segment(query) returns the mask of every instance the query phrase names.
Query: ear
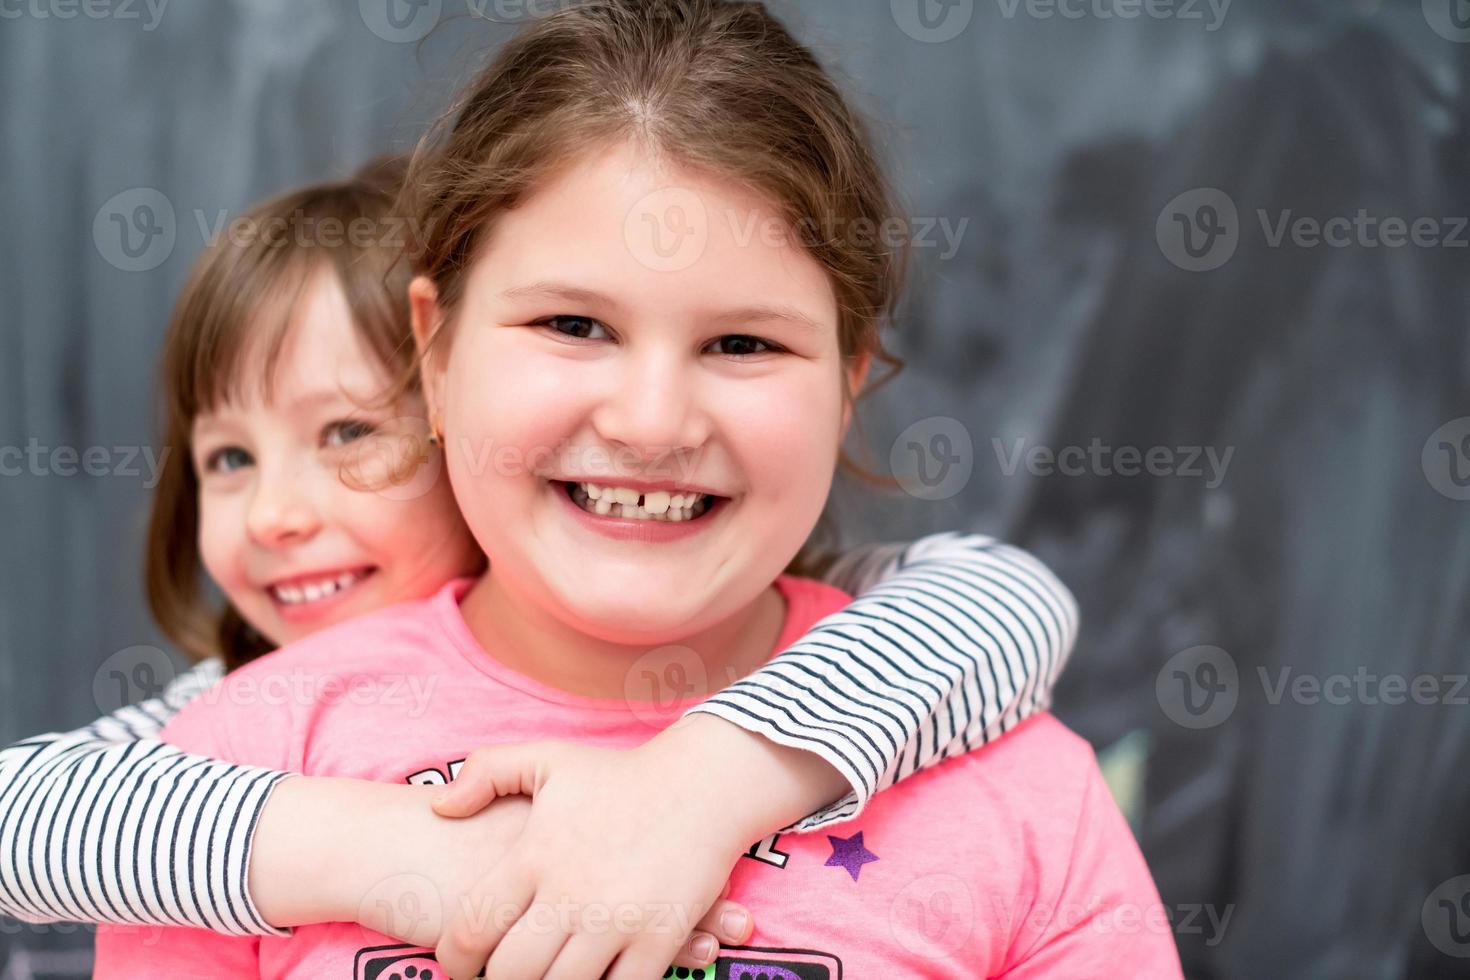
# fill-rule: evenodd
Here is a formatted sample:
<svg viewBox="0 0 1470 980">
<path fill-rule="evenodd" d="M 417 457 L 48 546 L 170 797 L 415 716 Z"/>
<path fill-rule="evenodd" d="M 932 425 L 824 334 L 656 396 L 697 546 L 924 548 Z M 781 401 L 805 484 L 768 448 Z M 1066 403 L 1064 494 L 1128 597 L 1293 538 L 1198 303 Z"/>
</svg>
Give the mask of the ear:
<svg viewBox="0 0 1470 980">
<path fill-rule="evenodd" d="M 866 381 L 871 365 L 872 357 L 869 351 L 845 360 L 844 369 L 850 397 L 843 406 L 843 415 L 840 436 L 845 438 L 852 419 L 854 404 Z"/>
<path fill-rule="evenodd" d="M 443 313 L 438 302 L 437 288 L 427 276 L 417 276 L 408 286 L 412 330 L 420 366 L 420 376 L 431 432 L 442 433 L 444 356 L 441 341 L 435 349 L 433 342 L 443 324 Z"/>
</svg>

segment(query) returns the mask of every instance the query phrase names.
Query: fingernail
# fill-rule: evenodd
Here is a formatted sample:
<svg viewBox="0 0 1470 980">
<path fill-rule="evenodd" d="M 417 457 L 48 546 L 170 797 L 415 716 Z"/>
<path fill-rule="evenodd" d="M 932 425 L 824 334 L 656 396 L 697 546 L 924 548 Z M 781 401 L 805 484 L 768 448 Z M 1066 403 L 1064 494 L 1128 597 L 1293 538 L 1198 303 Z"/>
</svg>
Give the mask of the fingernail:
<svg viewBox="0 0 1470 980">
<path fill-rule="evenodd" d="M 744 936 L 748 921 L 748 915 L 743 912 L 731 910 L 722 914 L 721 923 L 727 935 L 738 938 Z"/>
<path fill-rule="evenodd" d="M 715 940 L 710 936 L 706 935 L 696 939 L 691 945 L 691 954 L 702 961 L 711 961 L 714 957 L 716 946 Z"/>
</svg>

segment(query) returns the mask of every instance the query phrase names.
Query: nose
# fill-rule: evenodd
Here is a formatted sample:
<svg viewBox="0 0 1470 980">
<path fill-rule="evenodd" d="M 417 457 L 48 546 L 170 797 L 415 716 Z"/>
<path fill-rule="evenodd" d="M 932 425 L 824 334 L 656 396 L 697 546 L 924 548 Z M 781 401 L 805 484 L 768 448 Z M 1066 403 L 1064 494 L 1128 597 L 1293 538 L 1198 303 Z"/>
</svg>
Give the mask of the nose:
<svg viewBox="0 0 1470 980">
<path fill-rule="evenodd" d="M 613 384 L 593 414 L 593 426 L 604 440 L 629 448 L 648 458 L 655 458 L 666 452 L 699 447 L 707 440 L 710 431 L 709 416 L 702 406 L 703 390 L 695 367 L 685 363 L 678 349 L 650 349 L 621 357 Z"/>
<path fill-rule="evenodd" d="M 262 466 L 247 515 L 247 532 L 252 540 L 261 546 L 274 548 L 310 539 L 321 527 L 320 515 L 311 497 L 305 474 L 279 469 L 268 473 Z"/>
</svg>

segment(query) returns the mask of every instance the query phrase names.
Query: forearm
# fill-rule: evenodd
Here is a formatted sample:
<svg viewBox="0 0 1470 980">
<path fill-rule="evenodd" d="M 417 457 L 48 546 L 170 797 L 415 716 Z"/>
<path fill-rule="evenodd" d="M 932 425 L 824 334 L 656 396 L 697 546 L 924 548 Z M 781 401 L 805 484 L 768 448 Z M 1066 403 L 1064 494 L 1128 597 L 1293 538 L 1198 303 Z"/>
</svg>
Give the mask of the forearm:
<svg viewBox="0 0 1470 980">
<path fill-rule="evenodd" d="M 644 745 L 656 759 L 664 760 L 670 773 L 679 773 L 681 795 L 692 793 L 747 845 L 788 827 L 809 814 L 835 802 L 849 791 L 849 780 L 820 755 L 809 750 L 780 744 L 709 713 L 689 714 Z"/>
<path fill-rule="evenodd" d="M 1073 645 L 1077 627 L 1076 604 L 1067 588 L 1040 562 L 1023 551 L 979 535 L 941 534 L 904 546 L 876 545 L 847 554 L 828 571 L 827 581 L 857 595 L 849 606 L 827 617 L 768 664 L 689 711 L 712 714 L 767 740 L 818 755 L 843 776 L 852 792 L 827 809 L 807 815 L 793 829 L 807 831 L 855 816 L 871 795 L 921 769 L 987 743 L 1050 702 L 1050 691 Z"/>
<path fill-rule="evenodd" d="M 521 797 L 497 800 L 477 816 L 464 819 L 441 818 L 432 811 L 431 798 L 443 788 L 389 784 L 350 779 L 299 776 L 281 782 L 262 813 L 249 854 L 249 888 L 258 909 L 271 924 L 284 928 L 320 922 L 356 921 L 404 940 L 434 944 L 445 904 L 467 884 L 467 873 L 487 871 L 507 853 L 524 823 L 527 806 Z M 400 919 L 403 908 L 415 909 L 417 917 L 411 921 Z"/>
</svg>

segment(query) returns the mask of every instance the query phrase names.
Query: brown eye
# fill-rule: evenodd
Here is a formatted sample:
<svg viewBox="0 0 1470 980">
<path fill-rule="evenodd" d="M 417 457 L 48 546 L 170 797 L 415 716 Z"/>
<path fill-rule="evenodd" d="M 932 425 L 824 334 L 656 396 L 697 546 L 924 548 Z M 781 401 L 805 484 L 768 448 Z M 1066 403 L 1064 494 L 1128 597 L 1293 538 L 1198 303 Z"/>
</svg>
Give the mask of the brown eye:
<svg viewBox="0 0 1470 980">
<path fill-rule="evenodd" d="M 775 345 L 756 337 L 749 335 L 726 335 L 713 342 L 712 347 L 724 345 L 725 349 L 714 351 L 732 357 L 745 357 L 778 349 Z"/>
<path fill-rule="evenodd" d="M 598 329 L 607 334 L 607 328 L 600 321 L 587 317 L 572 315 L 558 315 L 535 321 L 536 325 L 546 327 L 558 335 L 575 339 L 604 339 L 604 337 L 588 336 Z"/>
</svg>

